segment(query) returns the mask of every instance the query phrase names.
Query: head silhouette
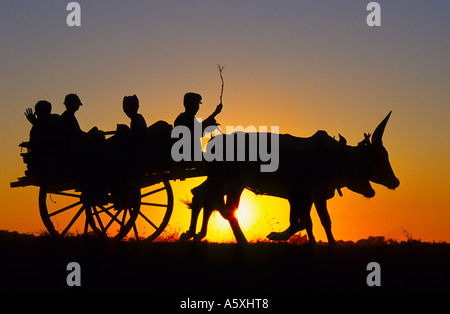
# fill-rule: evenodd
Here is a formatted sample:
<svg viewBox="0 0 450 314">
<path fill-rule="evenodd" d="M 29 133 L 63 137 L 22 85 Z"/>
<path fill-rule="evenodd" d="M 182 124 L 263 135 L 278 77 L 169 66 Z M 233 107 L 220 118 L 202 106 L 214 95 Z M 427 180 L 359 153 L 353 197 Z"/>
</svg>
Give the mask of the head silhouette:
<svg viewBox="0 0 450 314">
<path fill-rule="evenodd" d="M 388 153 L 386 149 L 383 144 L 382 139 L 386 125 L 389 119 L 392 112 L 392 110 L 385 118 L 377 127 L 373 133 L 372 137 L 372 141 L 370 145 L 368 145 L 370 148 L 370 157 L 371 161 L 370 176 L 370 181 L 383 185 L 390 189 L 394 189 L 398 187 L 400 183 L 398 178 L 395 175 L 393 171 L 389 160 Z M 368 136 L 365 135 L 365 141 L 368 142 Z"/>
<path fill-rule="evenodd" d="M 126 115 L 130 118 L 131 118 L 136 115 L 139 108 L 139 100 L 137 96 L 135 95 L 131 96 L 125 96 L 123 99 L 123 110 Z"/>
<path fill-rule="evenodd" d="M 77 94 L 69 94 L 65 97 L 64 104 L 66 107 L 67 111 L 75 113 L 79 108 L 82 104 Z"/>
<path fill-rule="evenodd" d="M 353 161 L 343 166 L 347 170 L 345 174 L 340 176 L 340 179 L 344 185 L 350 190 L 354 192 L 362 195 L 368 198 L 374 197 L 375 193 L 369 181 L 369 174 L 366 169 L 367 167 L 366 162 L 353 162 Z M 340 149 L 343 153 L 347 147 L 347 140 L 339 133 L 339 141 Z M 366 150 L 366 146 L 367 134 L 365 134 L 365 140 L 359 143 L 358 148 L 359 152 L 362 156 L 363 150 Z"/>
<path fill-rule="evenodd" d="M 47 101 L 43 100 L 39 101 L 38 101 L 35 106 L 35 113 L 38 119 L 45 119 L 51 116 L 51 103 Z"/>
<path fill-rule="evenodd" d="M 183 103 L 187 113 L 194 115 L 198 112 L 200 104 L 201 104 L 202 96 L 196 93 L 189 92 L 184 95 L 184 101 Z"/>
</svg>

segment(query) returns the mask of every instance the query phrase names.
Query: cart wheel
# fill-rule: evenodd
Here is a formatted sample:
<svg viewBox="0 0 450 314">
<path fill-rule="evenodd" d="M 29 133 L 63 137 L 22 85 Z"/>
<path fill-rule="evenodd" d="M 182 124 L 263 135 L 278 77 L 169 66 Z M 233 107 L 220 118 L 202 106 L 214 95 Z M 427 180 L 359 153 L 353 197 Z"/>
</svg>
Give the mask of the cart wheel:
<svg viewBox="0 0 450 314">
<path fill-rule="evenodd" d="M 80 192 L 73 190 L 49 193 L 45 187 L 40 187 L 39 198 L 39 203 L 41 218 L 44 224 L 51 235 L 58 236 L 85 234 L 91 230 L 95 233 L 109 238 L 120 239 L 128 235 L 137 239 L 147 239 L 151 241 L 160 235 L 167 225 L 173 210 L 173 194 L 171 186 L 167 180 L 135 192 L 135 198 L 141 199 L 124 209 L 117 209 L 113 202 L 110 194 L 103 205 L 87 205 L 82 202 Z"/>
<path fill-rule="evenodd" d="M 95 233 L 112 238 L 121 239 L 127 236 L 131 238 L 133 237 L 137 240 L 144 239 L 152 240 L 159 236 L 167 225 L 169 221 L 173 208 L 173 193 L 169 182 L 165 181 L 160 183 L 134 191 L 126 197 L 131 200 L 132 205 L 124 206 L 127 209 L 118 209 L 118 205 L 110 204 L 103 206 L 90 206 L 86 212 L 88 223 Z"/>
<path fill-rule="evenodd" d="M 39 206 L 42 221 L 52 236 L 60 236 L 86 234 L 91 231 L 99 235 L 116 239 L 121 239 L 130 231 L 133 226 L 140 207 L 140 190 L 135 191 L 134 204 L 125 209 L 116 210 L 110 195 L 107 196 L 102 205 L 89 205 L 83 201 L 83 197 L 81 192 L 73 190 L 48 192 L 45 187 L 41 187 L 39 194 Z"/>
<path fill-rule="evenodd" d="M 173 199 L 173 192 L 170 184 L 167 180 L 162 182 L 148 187 L 141 188 L 141 206 L 134 225 L 130 233 L 133 236 L 137 239 L 146 239 L 149 241 L 156 239 L 163 231 L 166 227 L 170 219 L 173 209 L 174 202 Z"/>
<path fill-rule="evenodd" d="M 52 236 L 56 236 L 75 235 L 88 232 L 88 225 L 85 212 L 85 205 L 80 201 L 81 193 L 75 190 L 61 191 L 63 192 L 56 191 L 48 192 L 44 186 L 40 188 L 39 195 L 39 206 L 41 218 L 46 228 Z"/>
<path fill-rule="evenodd" d="M 113 195 L 108 194 L 102 202 L 102 204 L 85 204 L 87 222 L 93 231 L 97 234 L 101 236 L 114 239 L 119 240 L 126 236 L 133 226 L 140 207 L 140 190 L 138 186 L 136 189 L 130 189 L 126 191 L 126 195 L 119 195 L 124 200 L 121 202 L 117 201 L 113 203 Z"/>
</svg>

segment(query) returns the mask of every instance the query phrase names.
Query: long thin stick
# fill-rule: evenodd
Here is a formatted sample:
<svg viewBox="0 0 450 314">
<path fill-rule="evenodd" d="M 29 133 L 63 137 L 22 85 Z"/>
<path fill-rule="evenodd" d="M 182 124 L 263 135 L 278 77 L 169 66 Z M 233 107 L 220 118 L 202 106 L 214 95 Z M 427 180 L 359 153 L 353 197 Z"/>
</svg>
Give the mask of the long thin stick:
<svg viewBox="0 0 450 314">
<path fill-rule="evenodd" d="M 224 66 L 221 67 L 219 64 L 218 66 L 219 72 L 222 84 L 221 86 L 220 103 L 222 103 L 223 94 L 224 86 L 224 80 L 222 74 L 222 70 L 226 67 Z"/>
</svg>

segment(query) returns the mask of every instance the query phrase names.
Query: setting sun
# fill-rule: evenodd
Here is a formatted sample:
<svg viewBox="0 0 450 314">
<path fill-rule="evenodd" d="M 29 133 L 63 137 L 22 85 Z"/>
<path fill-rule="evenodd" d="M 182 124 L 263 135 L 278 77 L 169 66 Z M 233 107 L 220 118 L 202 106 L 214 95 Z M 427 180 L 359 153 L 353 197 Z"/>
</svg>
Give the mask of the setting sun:
<svg viewBox="0 0 450 314">
<path fill-rule="evenodd" d="M 256 195 L 249 190 L 245 189 L 242 194 L 239 206 L 236 215 L 243 232 L 249 242 L 266 241 L 266 236 L 271 232 L 282 228 L 282 226 L 287 225 L 288 201 L 276 197 Z M 211 242 L 234 242 L 236 241 L 228 221 L 223 218 L 218 211 L 214 211 L 211 217 L 208 226 L 208 233 L 205 239 Z M 198 229 L 200 228 L 201 222 L 200 218 Z M 280 227 L 279 221 L 283 221 Z M 269 210 L 276 208 L 276 211 Z"/>
<path fill-rule="evenodd" d="M 255 241 L 260 239 L 246 235 L 251 231 L 255 232 L 257 228 L 254 221 L 258 220 L 257 213 L 254 206 L 257 206 L 252 199 L 252 193 L 247 190 L 245 190 L 242 195 L 238 209 L 236 213 L 239 223 L 244 233 L 249 241 Z M 235 242 L 235 238 L 229 225 L 228 221 L 223 218 L 218 211 L 215 211 L 210 218 L 206 240 L 213 242 Z M 198 229 L 201 225 L 200 221 Z"/>
</svg>

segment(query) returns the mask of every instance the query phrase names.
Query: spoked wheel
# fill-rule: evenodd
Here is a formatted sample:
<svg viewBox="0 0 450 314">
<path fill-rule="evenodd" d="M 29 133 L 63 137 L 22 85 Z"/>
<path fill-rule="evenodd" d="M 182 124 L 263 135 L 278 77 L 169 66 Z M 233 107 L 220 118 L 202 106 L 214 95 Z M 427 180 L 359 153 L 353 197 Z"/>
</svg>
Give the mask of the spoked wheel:
<svg viewBox="0 0 450 314">
<path fill-rule="evenodd" d="M 101 205 L 92 205 L 92 202 L 86 202 L 85 198 L 80 191 L 75 190 L 57 191 L 49 192 L 45 187 L 41 187 L 39 194 L 39 205 L 41 218 L 49 233 L 53 236 L 60 236 L 86 234 L 90 232 L 107 237 L 121 239 L 128 233 L 132 226 L 136 217 L 139 207 L 140 197 L 136 205 L 127 209 L 115 210 L 109 194 Z"/>
<path fill-rule="evenodd" d="M 126 236 L 134 237 L 138 239 L 144 239 L 153 240 L 160 235 L 169 222 L 173 209 L 173 194 L 169 181 L 164 181 L 146 188 L 132 190 L 127 193 L 127 202 L 113 202 L 113 197 L 109 195 L 99 204 L 90 204 L 84 200 L 80 192 L 73 190 L 48 192 L 46 187 L 41 187 L 39 194 L 39 205 L 41 218 L 48 231 L 54 236 L 85 234 L 91 231 L 99 235 L 120 240 Z"/>
<path fill-rule="evenodd" d="M 90 204 L 85 204 L 87 222 L 93 231 L 97 234 L 105 237 L 117 239 L 119 240 L 126 236 L 134 225 L 138 213 L 140 208 L 140 187 L 123 189 L 117 196 L 108 195 L 105 200 L 101 204 L 89 202 Z"/>
<path fill-rule="evenodd" d="M 167 180 L 163 182 L 147 187 L 141 189 L 141 204 L 139 212 L 136 218 L 136 221 L 130 233 L 137 239 L 146 239 L 149 241 L 156 239 L 165 229 L 170 219 L 173 209 L 174 204 L 173 197 L 173 192 L 170 184 Z"/>
<path fill-rule="evenodd" d="M 151 241 L 158 237 L 167 226 L 173 210 L 173 194 L 169 181 L 163 181 L 163 182 L 147 187 L 142 188 L 127 195 L 128 203 L 126 206 L 120 206 L 118 201 L 113 204 L 87 207 L 87 219 L 90 226 L 96 233 L 110 237 L 120 239 L 126 236 L 137 240 L 144 239 Z"/>
<path fill-rule="evenodd" d="M 81 202 L 81 192 L 73 190 L 48 192 L 46 186 L 41 186 L 39 193 L 39 206 L 41 218 L 45 226 L 51 235 L 56 236 L 75 235 L 89 232 L 88 231 L 88 223 L 86 217 L 85 205 Z"/>
</svg>

